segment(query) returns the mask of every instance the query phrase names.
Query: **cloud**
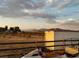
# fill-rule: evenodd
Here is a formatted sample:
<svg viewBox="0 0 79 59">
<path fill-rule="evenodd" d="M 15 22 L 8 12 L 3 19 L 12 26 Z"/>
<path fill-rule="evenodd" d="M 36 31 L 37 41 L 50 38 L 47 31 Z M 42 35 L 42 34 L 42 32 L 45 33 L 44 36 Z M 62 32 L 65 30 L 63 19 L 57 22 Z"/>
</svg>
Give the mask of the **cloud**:
<svg viewBox="0 0 79 59">
<path fill-rule="evenodd" d="M 4 17 L 19 17 L 27 15 L 25 13 L 21 11 L 23 9 L 34 10 L 42 8 L 45 4 L 41 1 L 34 2 L 33 0 L 2 0 L 4 1 L 0 0 L 0 4 L 1 2 L 0 7 L 0 15 Z"/>
<path fill-rule="evenodd" d="M 60 22 L 56 22 L 58 23 L 57 27 L 67 29 L 78 30 L 79 28 L 79 19 L 75 20 L 77 19 L 70 19 L 66 20 L 62 20 L 62 22 L 58 21 Z"/>
<path fill-rule="evenodd" d="M 62 8 L 66 5 L 70 3 L 72 1 L 70 0 L 47 0 L 47 2 L 48 4 L 54 6 L 52 7 Z"/>
<path fill-rule="evenodd" d="M 64 0 L 61 4 L 57 6 L 58 9 L 62 9 L 68 6 L 71 2 L 71 0 Z"/>
<path fill-rule="evenodd" d="M 51 20 L 56 18 L 56 15 L 53 14 L 50 14 L 50 13 L 49 14 L 47 12 L 41 12 L 41 9 L 46 6 L 44 1 L 46 1 L 46 0 L 37 1 L 37 0 L 4 0 L 2 1 L 2 0 L 0 0 L 0 1 L 2 4 L 0 4 L 0 6 L 2 6 L 2 7 L 0 7 L 0 15 L 4 17 L 12 17 L 12 18 L 15 18 L 16 17 L 16 18 L 19 18 L 20 17 L 21 18 L 21 17 L 35 17 L 35 18 L 46 18 L 46 19 L 51 19 Z M 38 12 L 37 10 L 39 10 Z M 48 21 L 49 23 L 50 21 Z M 51 1 L 53 1 L 51 0 Z M 5 4 L 3 5 L 3 4 Z M 37 11 L 37 12 L 36 11 Z"/>
<path fill-rule="evenodd" d="M 79 0 L 47 0 L 48 5 L 52 6 L 54 8 L 58 8 L 56 9 L 61 10 L 67 8 L 79 6 Z"/>
<path fill-rule="evenodd" d="M 36 18 L 43 18 L 52 19 L 56 19 L 56 15 L 48 13 L 42 12 L 37 12 L 39 11 L 36 12 L 32 10 L 26 10 L 28 9 L 22 11 L 25 13 L 26 13 L 27 16 L 30 16 Z"/>
<path fill-rule="evenodd" d="M 50 4 L 51 4 L 56 0 L 47 0 L 46 2 Z"/>
<path fill-rule="evenodd" d="M 31 17 L 29 16 L 34 17 L 38 18 L 36 17 L 40 18 L 44 18 L 49 19 L 48 22 L 50 22 L 54 20 L 57 20 L 55 19 L 59 16 L 56 16 L 59 15 L 61 16 L 61 14 L 59 13 L 60 14 L 56 13 L 55 15 L 53 9 L 57 8 L 59 9 L 55 11 L 59 11 L 61 9 L 65 8 L 69 6 L 76 5 L 78 5 L 79 1 L 77 0 L 0 0 L 0 16 L 7 17 L 14 17 L 12 18 L 18 17 L 16 18 L 21 17 L 19 18 L 24 17 L 29 17 L 27 16 Z M 68 13 L 66 13 L 60 12 L 62 13 L 64 13 L 62 15 L 67 14 L 68 16 Z M 52 9 L 52 11 L 49 10 Z M 44 9 L 47 8 L 46 10 Z M 24 10 L 26 11 L 21 11 Z M 38 10 L 40 11 L 37 11 Z M 41 11 L 42 10 L 44 11 Z"/>
<path fill-rule="evenodd" d="M 58 6 L 56 7 L 61 10 L 61 9 L 74 7 L 79 6 L 79 0 L 63 0 L 65 1 Z"/>
<path fill-rule="evenodd" d="M 55 19 L 57 17 L 55 16 L 50 14 L 44 13 L 34 13 L 30 16 L 37 17 L 50 19 Z"/>
</svg>

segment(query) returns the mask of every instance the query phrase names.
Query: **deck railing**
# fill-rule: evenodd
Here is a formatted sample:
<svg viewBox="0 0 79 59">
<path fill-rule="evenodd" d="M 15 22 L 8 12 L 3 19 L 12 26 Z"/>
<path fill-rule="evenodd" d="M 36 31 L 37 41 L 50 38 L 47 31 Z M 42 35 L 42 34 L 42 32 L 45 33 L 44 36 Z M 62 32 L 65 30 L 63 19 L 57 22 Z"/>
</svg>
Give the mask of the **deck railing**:
<svg viewBox="0 0 79 59">
<path fill-rule="evenodd" d="M 49 46 L 33 46 L 20 48 L 10 48 L 4 49 L 0 49 L 0 51 L 9 51 L 12 50 L 10 51 L 15 50 L 22 50 L 30 48 L 35 48 L 48 47 L 54 47 L 63 46 L 61 47 L 65 46 L 63 47 L 68 46 L 74 46 L 72 45 L 77 46 L 78 46 L 77 49 L 78 47 L 78 52 L 79 50 L 79 39 L 68 39 L 70 40 L 66 39 L 65 40 L 61 40 L 49 41 L 43 41 L 31 42 L 18 42 L 6 43 L 0 43 L 0 45 L 7 45 L 20 44 L 36 44 L 41 43 L 54 42 L 64 42 L 64 44 L 63 45 L 59 45 Z M 62 50 L 64 49 L 56 49 L 58 50 L 53 50 L 55 51 Z M 71 44 L 67 44 L 66 42 L 71 42 Z M 72 42 L 78 42 L 78 43 L 73 44 Z M 4 55 L 7 56 L 9 55 Z M 12 55 L 13 55 L 13 54 L 12 53 Z M 1 56 L 0 55 L 0 57 L 1 57 Z"/>
</svg>

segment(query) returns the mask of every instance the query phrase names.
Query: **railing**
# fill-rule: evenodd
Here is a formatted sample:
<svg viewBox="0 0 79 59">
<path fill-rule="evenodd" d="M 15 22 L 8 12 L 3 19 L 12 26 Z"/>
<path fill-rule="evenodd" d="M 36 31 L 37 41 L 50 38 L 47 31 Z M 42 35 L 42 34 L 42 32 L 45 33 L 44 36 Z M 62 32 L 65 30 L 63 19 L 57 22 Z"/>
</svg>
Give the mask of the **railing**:
<svg viewBox="0 0 79 59">
<path fill-rule="evenodd" d="M 30 44 L 34 43 L 32 44 L 37 43 L 41 43 L 52 42 L 63 42 L 61 41 L 65 42 L 69 41 L 67 42 L 72 41 L 79 41 L 78 39 L 76 40 L 61 40 L 49 41 L 42 41 L 30 42 L 17 42 L 5 43 L 0 43 L 0 45 L 4 45 L 15 44 L 29 44 L 32 43 Z"/>
<path fill-rule="evenodd" d="M 61 40 L 49 41 L 43 41 L 31 42 L 18 42 L 6 43 L 0 43 L 0 45 L 7 45 L 20 44 L 36 44 L 41 43 L 54 42 L 64 42 L 65 44 L 64 45 L 60 45 L 48 46 L 35 46 L 29 47 L 17 48 L 9 49 L 11 48 L 7 49 L 9 48 L 5 49 L 0 49 L 0 51 L 4 51 L 17 50 L 21 50 L 31 48 L 35 48 L 48 47 L 52 47 L 65 46 L 74 46 L 72 45 L 77 46 L 78 46 L 78 50 L 79 52 L 79 39 L 73 39 L 75 40 L 69 39 L 71 40 Z M 64 49 L 56 49 L 58 50 L 53 50 L 55 51 L 62 50 Z M 77 41 L 78 43 L 73 44 L 72 42 L 74 42 Z M 70 42 L 72 43 L 70 44 L 66 44 L 66 42 Z M 7 56 L 6 54 L 5 56 Z"/>
<path fill-rule="evenodd" d="M 65 41 L 61 40 L 58 40 L 54 41 L 43 41 L 31 42 L 18 42 L 6 43 L 0 43 L 0 45 L 7 45 L 20 44 L 34 44 L 41 43 L 54 42 L 65 42 L 63 43 L 67 42 L 71 41 L 69 42 L 75 41 L 73 42 L 77 41 L 78 43 L 74 44 L 70 44 L 60 45 L 48 46 L 37 46 L 38 48 L 43 47 L 50 47 L 61 46 L 65 46 L 78 45 L 79 46 L 79 40 L 63 40 Z M 28 47 L 20 48 L 8 49 L 0 49 L 0 51 L 13 50 L 17 50 L 30 48 L 36 48 L 36 46 L 32 47 Z"/>
</svg>

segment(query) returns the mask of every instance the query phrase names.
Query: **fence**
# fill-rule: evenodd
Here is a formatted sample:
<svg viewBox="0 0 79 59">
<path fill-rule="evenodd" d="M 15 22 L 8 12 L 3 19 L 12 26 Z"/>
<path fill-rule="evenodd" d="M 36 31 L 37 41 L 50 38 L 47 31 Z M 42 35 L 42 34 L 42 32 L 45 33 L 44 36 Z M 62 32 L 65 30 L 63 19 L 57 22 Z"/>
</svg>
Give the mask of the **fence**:
<svg viewBox="0 0 79 59">
<path fill-rule="evenodd" d="M 71 40 L 65 39 L 64 41 L 62 40 L 49 41 L 43 41 L 31 42 L 18 42 L 6 43 L 0 43 L 0 45 L 7 45 L 20 44 L 36 44 L 40 43 L 53 42 L 64 42 L 65 44 L 64 45 L 60 45 L 48 46 L 38 46 L 26 47 L 20 48 L 16 48 L 10 49 L 12 48 L 6 49 L 0 49 L 0 51 L 4 51 L 17 50 L 21 50 L 31 48 L 35 48 L 48 47 L 52 47 L 65 46 L 63 47 L 68 46 L 77 46 L 79 52 L 79 49 L 79 39 L 69 39 Z M 65 42 L 71 42 L 71 43 L 72 44 L 68 44 Z M 77 40 L 78 43 L 74 43 L 76 44 L 72 43 L 72 42 L 76 42 Z M 56 51 L 61 50 L 59 49 L 55 50 L 53 51 Z M 5 56 L 10 56 L 8 55 L 2 55 Z M 13 54 L 12 53 L 12 55 L 13 55 Z M 1 57 L 1 56 L 0 55 L 0 57 Z"/>
</svg>

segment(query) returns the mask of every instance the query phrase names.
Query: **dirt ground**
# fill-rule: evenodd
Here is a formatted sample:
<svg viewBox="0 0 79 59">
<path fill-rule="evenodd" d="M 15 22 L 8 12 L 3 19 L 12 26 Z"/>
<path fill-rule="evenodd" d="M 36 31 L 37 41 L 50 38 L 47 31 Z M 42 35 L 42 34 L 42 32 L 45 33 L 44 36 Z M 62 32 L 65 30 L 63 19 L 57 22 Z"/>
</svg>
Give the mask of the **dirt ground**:
<svg viewBox="0 0 79 59">
<path fill-rule="evenodd" d="M 16 35 L 1 35 L 0 33 L 0 43 L 7 43 L 20 42 L 30 42 L 43 41 L 44 39 L 44 37 L 42 36 L 28 36 L 30 37 L 26 36 L 28 35 L 22 36 L 17 35 L 19 36 Z M 28 48 L 28 49 L 14 50 L 9 50 L 5 51 L 5 50 L 4 51 L 0 51 L 0 57 L 5 58 L 6 57 L 11 58 L 15 58 L 15 57 L 19 58 L 26 54 L 32 50 L 36 48 Z M 10 44 L 4 45 L 0 45 L 0 49 L 3 49 L 1 50 L 5 49 L 11 49 L 20 48 L 28 47 L 32 47 L 35 46 L 33 47 L 38 46 L 42 46 L 44 44 L 39 44 L 36 43 L 32 44 Z"/>
</svg>

